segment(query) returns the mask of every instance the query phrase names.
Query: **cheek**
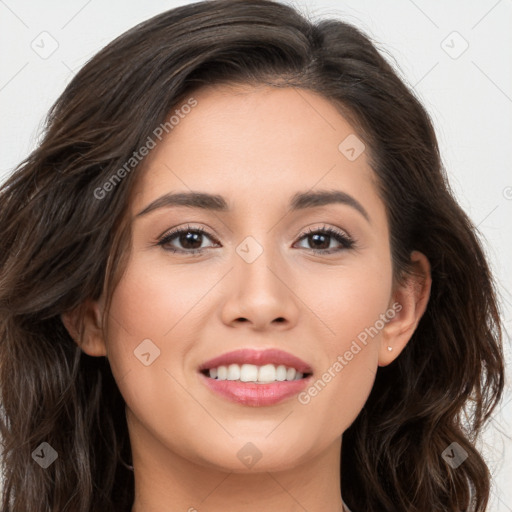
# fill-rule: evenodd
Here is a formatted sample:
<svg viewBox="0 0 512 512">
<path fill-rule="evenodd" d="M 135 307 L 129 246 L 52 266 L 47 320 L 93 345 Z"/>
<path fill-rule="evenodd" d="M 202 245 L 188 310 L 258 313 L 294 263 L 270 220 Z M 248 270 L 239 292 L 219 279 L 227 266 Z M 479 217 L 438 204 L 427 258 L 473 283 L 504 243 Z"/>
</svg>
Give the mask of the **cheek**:
<svg viewBox="0 0 512 512">
<path fill-rule="evenodd" d="M 211 272 L 200 263 L 177 265 L 169 264 L 165 258 L 145 258 L 140 256 L 131 258 L 125 272 L 113 294 L 108 323 L 107 344 L 108 358 L 119 388 L 127 402 L 139 400 L 143 390 L 146 395 L 155 396 L 158 388 L 169 384 L 170 374 L 177 375 L 187 370 L 190 353 L 201 333 L 201 327 L 211 316 L 211 311 L 205 311 L 209 292 L 213 291 L 221 276 Z"/>
<path fill-rule="evenodd" d="M 177 436 L 181 431 L 175 419 L 178 410 L 183 418 L 185 411 L 188 423 L 203 421 L 199 407 L 194 408 L 194 402 L 187 393 L 182 368 L 198 331 L 191 326 L 202 316 L 200 300 L 214 284 L 213 277 L 205 277 L 204 272 L 184 271 L 183 267 L 150 263 L 141 258 L 130 260 L 122 278 L 112 296 L 107 335 L 107 356 L 118 387 L 128 407 L 147 428 L 157 428 L 162 425 L 166 426 L 168 437 Z"/>
<path fill-rule="evenodd" d="M 348 350 L 352 340 L 358 339 L 363 342 L 368 329 L 374 332 L 373 327 L 380 331 L 383 326 L 381 317 L 388 310 L 392 287 L 392 279 L 391 264 L 388 260 L 383 263 L 367 260 L 362 264 L 336 268 L 328 272 L 307 272 L 308 278 L 304 283 L 303 296 L 307 297 L 307 305 L 318 319 L 325 327 L 325 346 L 331 353 Z M 378 336 L 374 335 L 372 339 Z"/>
<path fill-rule="evenodd" d="M 321 369 L 310 387 L 299 397 L 299 401 L 312 416 L 324 419 L 323 424 L 328 426 L 330 436 L 338 435 L 350 426 L 362 408 L 372 388 L 377 370 L 382 328 L 389 308 L 392 286 L 391 261 L 385 258 L 366 259 L 364 264 L 338 268 L 329 274 L 309 274 L 308 280 L 315 283 L 315 287 L 309 285 L 308 304 L 322 326 L 323 335 L 320 341 L 319 352 L 323 353 L 319 361 Z"/>
<path fill-rule="evenodd" d="M 115 351 L 120 342 L 124 351 L 128 348 L 125 340 L 129 339 L 134 343 L 139 343 L 144 339 L 149 338 L 161 345 L 168 344 L 171 339 L 175 348 L 179 349 L 180 331 L 184 330 L 191 318 L 196 317 L 201 309 L 201 301 L 204 296 L 215 284 L 214 276 L 198 267 L 193 267 L 166 264 L 165 259 L 157 261 L 153 259 L 135 258 L 128 265 L 127 269 L 113 295 L 110 313 L 111 318 L 109 336 L 110 345 Z"/>
</svg>

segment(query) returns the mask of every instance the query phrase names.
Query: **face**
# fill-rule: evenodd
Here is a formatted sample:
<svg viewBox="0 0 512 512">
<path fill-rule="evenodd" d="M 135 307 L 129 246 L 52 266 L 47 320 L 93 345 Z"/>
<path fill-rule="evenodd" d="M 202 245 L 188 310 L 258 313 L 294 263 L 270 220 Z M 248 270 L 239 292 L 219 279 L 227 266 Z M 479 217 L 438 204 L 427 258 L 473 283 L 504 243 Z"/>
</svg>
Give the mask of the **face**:
<svg viewBox="0 0 512 512">
<path fill-rule="evenodd" d="M 106 335 L 102 342 L 126 405 L 130 433 L 162 453 L 172 453 L 200 465 L 240 472 L 251 470 L 240 462 L 240 448 L 260 453 L 259 471 L 284 469 L 305 462 L 338 443 L 363 406 L 371 390 L 377 368 L 385 359 L 387 321 L 399 315 L 393 292 L 389 231 L 384 204 L 378 195 L 372 170 L 354 129 L 327 99 L 306 90 L 223 86 L 201 90 L 192 95 L 197 102 L 148 155 L 131 204 L 132 246 L 125 273 L 113 294 Z M 231 399 L 211 389 L 199 369 L 207 361 L 237 349 L 278 349 L 305 361 L 313 373 L 289 395 L 276 400 Z M 222 197 L 201 207 L 173 203 L 167 195 L 194 192 Z M 336 201 L 297 200 L 299 194 L 316 194 L 323 191 L 340 192 Z"/>
</svg>

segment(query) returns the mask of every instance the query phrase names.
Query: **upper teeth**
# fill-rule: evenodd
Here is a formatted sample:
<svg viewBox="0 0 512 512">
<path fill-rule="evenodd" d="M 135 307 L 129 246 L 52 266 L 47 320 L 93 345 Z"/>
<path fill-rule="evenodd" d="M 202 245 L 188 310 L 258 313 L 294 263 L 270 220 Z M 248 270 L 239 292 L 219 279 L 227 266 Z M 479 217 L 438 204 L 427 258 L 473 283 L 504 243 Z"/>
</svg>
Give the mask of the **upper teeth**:
<svg viewBox="0 0 512 512">
<path fill-rule="evenodd" d="M 241 366 L 237 364 L 231 364 L 228 366 L 221 366 L 209 369 L 209 377 L 220 380 L 239 380 L 243 382 L 251 382 L 262 383 L 288 380 L 288 381 L 301 379 L 304 373 L 297 372 L 295 368 L 282 365 L 276 366 L 272 364 L 268 364 L 263 366 L 258 366 L 250 364 L 242 364 Z"/>
</svg>

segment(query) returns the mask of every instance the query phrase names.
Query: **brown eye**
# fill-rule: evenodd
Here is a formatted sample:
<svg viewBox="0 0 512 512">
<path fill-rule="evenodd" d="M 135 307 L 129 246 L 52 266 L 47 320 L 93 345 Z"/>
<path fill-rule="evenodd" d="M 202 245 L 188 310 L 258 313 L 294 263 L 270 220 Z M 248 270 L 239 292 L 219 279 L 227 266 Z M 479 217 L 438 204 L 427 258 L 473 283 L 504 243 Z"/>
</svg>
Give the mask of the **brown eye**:
<svg viewBox="0 0 512 512">
<path fill-rule="evenodd" d="M 168 233 L 161 238 L 157 244 L 161 246 L 166 250 L 173 252 L 178 252 L 188 254 L 195 254 L 200 253 L 212 246 L 202 247 L 205 238 L 215 239 L 204 230 L 200 228 L 193 228 L 187 227 L 174 230 Z M 179 243 L 180 247 L 172 246 Z"/>
<path fill-rule="evenodd" d="M 349 236 L 342 232 L 330 227 L 325 227 L 323 228 L 310 230 L 302 235 L 301 235 L 300 240 L 306 240 L 310 246 L 305 248 L 318 253 L 328 254 L 346 249 L 350 249 L 354 245 L 354 241 Z M 332 240 L 336 241 L 342 247 L 330 247 Z"/>
</svg>

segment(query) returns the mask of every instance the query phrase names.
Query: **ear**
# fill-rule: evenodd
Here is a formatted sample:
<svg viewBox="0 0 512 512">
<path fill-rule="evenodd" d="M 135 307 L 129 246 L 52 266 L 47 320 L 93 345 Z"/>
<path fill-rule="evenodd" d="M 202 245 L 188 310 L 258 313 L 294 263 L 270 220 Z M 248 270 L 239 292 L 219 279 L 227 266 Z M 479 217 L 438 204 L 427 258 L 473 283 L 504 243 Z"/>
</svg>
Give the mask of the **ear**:
<svg viewBox="0 0 512 512">
<path fill-rule="evenodd" d="M 107 349 L 103 334 L 102 327 L 103 303 L 101 299 L 99 301 L 87 300 L 82 304 L 74 309 L 61 314 L 61 319 L 69 334 L 86 354 L 98 357 L 107 355 Z"/>
<path fill-rule="evenodd" d="M 395 315 L 389 319 L 382 331 L 381 344 L 379 351 L 379 366 L 386 366 L 396 359 L 411 338 L 420 320 L 426 309 L 430 295 L 432 281 L 429 261 L 425 255 L 418 251 L 413 251 L 411 255 L 412 271 L 405 276 L 405 281 L 397 286 L 394 292 L 388 312 L 394 311 Z"/>
</svg>

